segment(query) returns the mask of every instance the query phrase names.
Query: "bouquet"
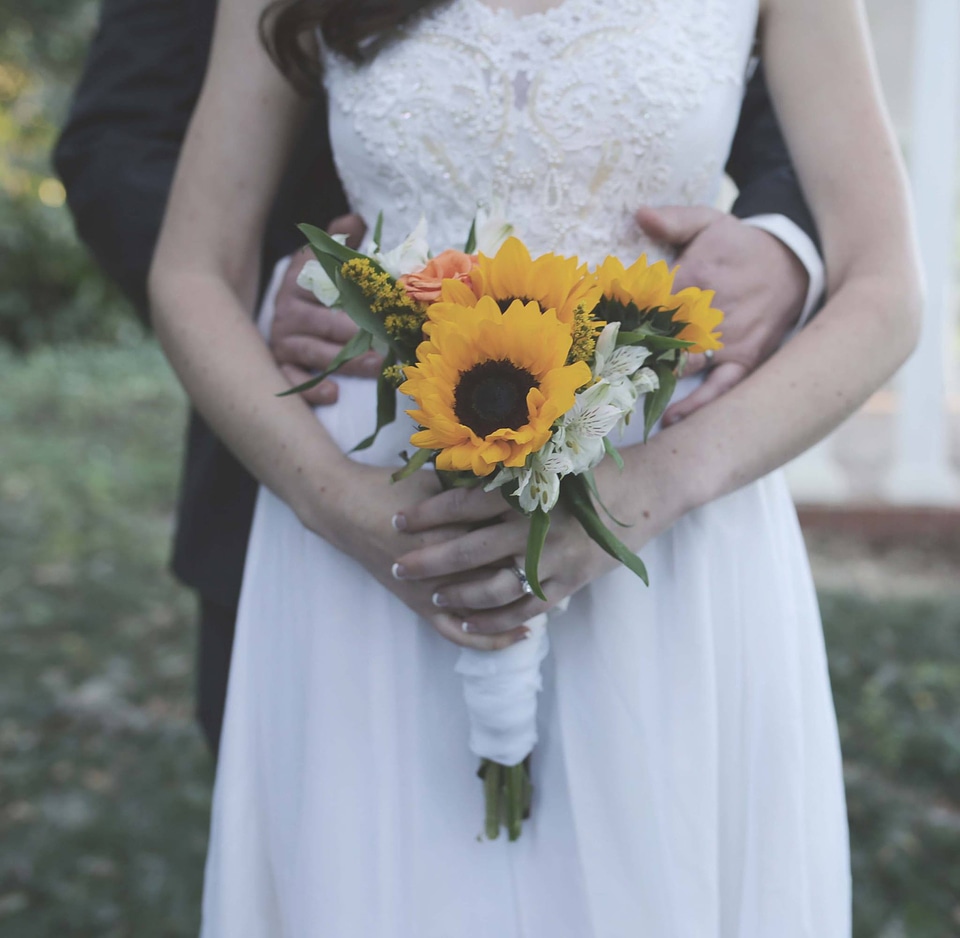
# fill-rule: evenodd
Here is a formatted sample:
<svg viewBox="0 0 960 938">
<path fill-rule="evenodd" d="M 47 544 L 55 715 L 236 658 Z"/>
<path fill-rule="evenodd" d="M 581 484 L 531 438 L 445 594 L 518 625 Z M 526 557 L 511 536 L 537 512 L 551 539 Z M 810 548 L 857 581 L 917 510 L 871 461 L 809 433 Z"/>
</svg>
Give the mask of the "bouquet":
<svg viewBox="0 0 960 938">
<path fill-rule="evenodd" d="M 545 600 L 537 569 L 555 505 L 562 503 L 597 544 L 647 582 L 643 562 L 618 539 L 599 515 L 604 509 L 591 471 L 606 457 L 624 465 L 610 435 L 637 417 L 641 403 L 645 439 L 670 402 L 686 353 L 718 349 L 722 313 L 712 308 L 713 292 L 692 288 L 673 293 L 674 272 L 662 260 L 650 265 L 644 255 L 629 267 L 610 256 L 593 271 L 576 259 L 549 253 L 534 259 L 508 223 L 481 215 L 475 220 L 462 251 L 449 248 L 431 257 L 425 221 L 393 251 L 381 251 L 382 214 L 367 255 L 316 228 L 301 225 L 316 258 L 305 265 L 299 282 L 326 305 L 344 309 L 360 329 L 325 372 L 286 393 L 300 393 L 373 347 L 384 354 L 374 430 L 356 449 L 370 446 L 381 428 L 396 419 L 397 390 L 414 401 L 408 413 L 420 427 L 410 439 L 414 451 L 393 478 L 399 481 L 432 462 L 445 486 L 484 484 L 488 490 L 499 489 L 508 503 L 530 519 L 524 574 L 530 591 Z M 486 804 L 485 833 L 493 840 L 505 825 L 511 840 L 517 839 L 531 806 L 530 755 L 536 744 L 536 698 L 541 686 L 540 666 L 549 649 L 545 614 L 528 621 L 529 640 L 497 652 L 462 651 L 458 662 L 471 722 L 471 749 L 479 757 Z"/>
</svg>

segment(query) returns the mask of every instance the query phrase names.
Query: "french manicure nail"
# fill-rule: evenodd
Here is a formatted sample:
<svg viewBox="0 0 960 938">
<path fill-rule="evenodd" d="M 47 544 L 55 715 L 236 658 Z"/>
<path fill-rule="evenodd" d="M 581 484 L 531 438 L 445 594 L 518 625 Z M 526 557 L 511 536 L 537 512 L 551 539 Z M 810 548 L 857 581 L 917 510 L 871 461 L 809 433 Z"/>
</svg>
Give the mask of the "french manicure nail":
<svg viewBox="0 0 960 938">
<path fill-rule="evenodd" d="M 397 580 L 403 580 L 406 576 L 406 569 L 399 563 L 394 563 L 391 569 L 392 575 Z"/>
<path fill-rule="evenodd" d="M 446 598 L 439 592 L 435 592 L 432 596 L 432 601 L 434 605 L 440 608 L 447 607 L 449 604 Z"/>
<path fill-rule="evenodd" d="M 404 531 L 407 526 L 407 520 L 404 514 L 398 512 L 391 518 L 391 524 L 396 531 Z"/>
</svg>

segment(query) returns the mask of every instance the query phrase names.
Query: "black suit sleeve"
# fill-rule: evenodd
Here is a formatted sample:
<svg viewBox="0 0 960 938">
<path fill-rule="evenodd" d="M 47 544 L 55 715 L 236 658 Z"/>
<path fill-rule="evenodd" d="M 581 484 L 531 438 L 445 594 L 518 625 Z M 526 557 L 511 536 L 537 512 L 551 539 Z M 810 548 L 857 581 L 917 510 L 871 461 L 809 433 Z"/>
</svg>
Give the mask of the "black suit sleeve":
<svg viewBox="0 0 960 938">
<path fill-rule="evenodd" d="M 79 233 L 106 272 L 117 282 L 146 319 L 146 280 L 182 141 L 201 87 L 211 24 L 179 0 L 105 0 L 97 32 L 67 122 L 54 152 L 54 164 L 67 189 L 69 204 Z"/>
<path fill-rule="evenodd" d="M 819 250 L 820 244 L 816 225 L 802 192 L 766 86 L 761 64 L 749 82 L 726 170 L 741 191 L 732 212 L 740 218 L 761 214 L 783 214 L 809 235 Z"/>
</svg>

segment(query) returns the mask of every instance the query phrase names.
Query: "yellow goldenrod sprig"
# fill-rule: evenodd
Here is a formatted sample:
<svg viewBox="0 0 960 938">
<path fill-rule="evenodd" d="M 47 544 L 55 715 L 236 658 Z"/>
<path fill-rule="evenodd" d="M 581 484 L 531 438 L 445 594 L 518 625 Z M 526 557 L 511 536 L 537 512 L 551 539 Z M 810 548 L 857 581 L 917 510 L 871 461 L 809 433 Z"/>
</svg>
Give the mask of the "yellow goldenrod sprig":
<svg viewBox="0 0 960 938">
<path fill-rule="evenodd" d="M 406 379 L 406 375 L 404 371 L 404 366 L 399 364 L 394 364 L 384 367 L 382 374 L 384 379 L 397 389 Z"/>
<path fill-rule="evenodd" d="M 568 363 L 572 364 L 579 361 L 590 362 L 593 358 L 598 337 L 606 323 L 595 318 L 583 305 L 579 305 L 574 312 L 574 318 L 571 328 L 572 343 L 568 357 Z"/>
<path fill-rule="evenodd" d="M 382 315 L 392 312 L 406 311 L 423 315 L 423 306 L 410 298 L 401 284 L 393 280 L 390 275 L 377 269 L 369 258 L 354 258 L 345 262 L 341 269 L 342 276 L 356 285 L 370 302 L 370 307 L 373 312 Z"/>
</svg>

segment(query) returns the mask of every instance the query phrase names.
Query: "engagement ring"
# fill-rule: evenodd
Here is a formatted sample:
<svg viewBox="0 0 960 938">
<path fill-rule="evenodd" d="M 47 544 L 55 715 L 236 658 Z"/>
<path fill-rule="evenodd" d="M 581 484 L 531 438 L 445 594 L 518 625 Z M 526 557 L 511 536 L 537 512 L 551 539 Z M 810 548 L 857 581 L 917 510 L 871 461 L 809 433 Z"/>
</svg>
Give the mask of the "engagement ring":
<svg viewBox="0 0 960 938">
<path fill-rule="evenodd" d="M 525 570 L 518 564 L 514 564 L 512 571 L 516 576 L 520 582 L 522 593 L 527 596 L 533 595 L 534 591 L 529 582 Z"/>
</svg>

